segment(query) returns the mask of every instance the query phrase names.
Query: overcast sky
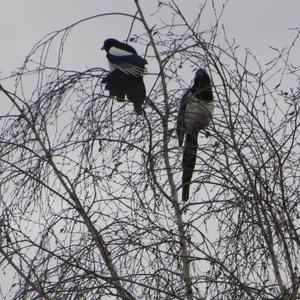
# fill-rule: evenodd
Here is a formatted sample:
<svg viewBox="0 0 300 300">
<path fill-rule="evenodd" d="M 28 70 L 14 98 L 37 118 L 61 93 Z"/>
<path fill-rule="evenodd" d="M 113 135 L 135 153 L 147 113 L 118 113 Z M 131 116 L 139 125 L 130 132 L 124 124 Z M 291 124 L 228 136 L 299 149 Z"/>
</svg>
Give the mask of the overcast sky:
<svg viewBox="0 0 300 300">
<path fill-rule="evenodd" d="M 0 50 L 0 79 L 17 69 L 22 63 L 33 45 L 49 32 L 60 29 L 86 17 L 109 12 L 122 12 L 132 14 L 136 11 L 133 0 L 0 0 L 0 35 L 1 39 Z M 294 28 L 300 28 L 300 0 L 230 0 L 221 21 L 225 27 L 230 38 L 235 38 L 238 44 L 243 48 L 250 48 L 262 63 L 269 60 L 268 56 L 271 52 L 269 45 L 280 48 L 289 46 L 296 32 L 289 29 Z M 105 53 L 100 51 L 103 40 L 109 37 L 115 37 L 122 40 L 126 39 L 130 25 L 128 19 L 111 16 L 88 22 L 78 27 L 69 37 L 71 47 L 66 56 L 70 68 L 75 69 L 89 67 L 107 67 Z M 177 0 L 178 4 L 185 12 L 187 19 L 194 17 L 197 6 L 202 0 Z M 154 25 L 156 21 L 150 14 L 155 11 L 156 0 L 141 0 L 140 2 L 145 11 L 150 24 Z M 292 58 L 295 64 L 300 66 L 300 54 Z M 214 0 L 219 3 L 224 0 Z"/>
<path fill-rule="evenodd" d="M 1 77 L 20 66 L 33 44 L 48 33 L 68 25 L 80 19 L 101 13 L 110 12 L 120 12 L 135 13 L 134 0 L 11 0 L 0 0 L 1 5 L 0 16 L 1 55 L 0 66 Z M 295 34 L 290 28 L 300 27 L 299 13 L 300 9 L 300 0 L 230 0 L 221 22 L 225 25 L 229 37 L 235 38 L 242 48 L 250 48 L 263 61 L 268 61 L 269 50 L 268 44 L 280 48 L 288 45 Z M 99 51 L 100 46 L 103 40 L 108 37 L 114 37 L 125 40 L 129 28 L 128 19 L 117 17 L 106 17 L 86 24 L 78 28 L 75 34 L 70 37 L 72 42 L 72 53 L 68 53 L 69 62 L 75 69 L 85 66 L 92 67 L 103 66 L 106 62 L 104 53 Z M 191 0 L 187 1 L 177 1 L 187 15 L 194 16 L 196 5 L 202 1 Z M 156 0 L 141 0 L 141 6 L 145 8 L 148 14 L 152 13 L 155 9 Z M 149 19 L 151 24 L 155 24 L 155 19 L 146 15 Z M 295 57 L 295 63 L 299 65 L 299 57 Z M 224 1 L 216 0 L 216 4 Z"/>
</svg>

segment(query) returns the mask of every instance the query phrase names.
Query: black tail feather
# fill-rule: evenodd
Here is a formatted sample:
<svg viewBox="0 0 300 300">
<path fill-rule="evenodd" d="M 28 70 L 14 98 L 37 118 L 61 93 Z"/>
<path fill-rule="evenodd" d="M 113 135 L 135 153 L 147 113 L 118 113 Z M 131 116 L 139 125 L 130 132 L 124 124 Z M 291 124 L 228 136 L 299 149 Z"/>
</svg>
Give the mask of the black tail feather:
<svg viewBox="0 0 300 300">
<path fill-rule="evenodd" d="M 146 96 L 146 92 L 144 83 L 142 77 L 138 77 L 130 76 L 117 69 L 107 75 L 102 81 L 102 83 L 106 83 L 105 89 L 109 91 L 111 96 L 116 97 L 118 101 L 124 101 L 127 95 L 128 100 L 134 104 L 134 108 L 137 114 L 142 114 L 142 106 L 144 102 Z"/>
<path fill-rule="evenodd" d="M 189 193 L 190 181 L 191 181 L 195 165 L 196 159 L 197 145 L 198 147 L 197 140 L 198 133 L 187 133 L 186 137 L 184 150 L 183 157 L 183 163 L 182 161 L 183 166 L 182 185 L 183 185 L 182 194 L 182 198 L 183 202 L 184 202 L 188 201 L 189 197 Z"/>
<path fill-rule="evenodd" d="M 129 77 L 128 80 L 127 86 L 126 93 L 128 100 L 134 104 L 134 108 L 137 114 L 142 114 L 142 106 L 145 100 L 146 95 L 146 91 L 144 83 L 142 77 Z"/>
</svg>

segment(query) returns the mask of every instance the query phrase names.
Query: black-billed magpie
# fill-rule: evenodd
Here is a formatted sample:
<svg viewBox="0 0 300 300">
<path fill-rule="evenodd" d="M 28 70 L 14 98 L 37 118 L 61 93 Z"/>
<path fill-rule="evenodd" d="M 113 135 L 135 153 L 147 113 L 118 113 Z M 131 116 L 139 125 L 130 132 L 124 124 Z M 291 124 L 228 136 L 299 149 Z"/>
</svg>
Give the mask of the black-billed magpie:
<svg viewBox="0 0 300 300">
<path fill-rule="evenodd" d="M 101 82 L 106 84 L 105 89 L 109 91 L 110 95 L 116 97 L 118 101 L 124 101 L 126 96 L 129 101 L 133 102 L 135 110 L 137 114 L 142 114 L 142 108 L 146 95 L 146 89 L 143 80 L 143 76 L 145 72 L 145 66 L 147 62 L 144 58 L 140 57 L 132 46 L 121 42 L 115 39 L 108 39 L 104 41 L 102 49 L 106 51 L 109 64 L 110 72 Z"/>
<path fill-rule="evenodd" d="M 206 128 L 211 122 L 214 109 L 214 105 L 211 81 L 209 75 L 205 70 L 200 68 L 197 71 L 195 75 L 193 86 L 186 91 L 181 100 L 177 121 L 177 134 L 179 145 L 181 147 L 185 136 L 185 141 L 182 164 L 183 168 L 182 181 L 182 199 L 185 203 L 189 198 L 189 188 L 195 165 L 196 159 L 196 155 L 198 144 L 197 140 L 199 131 Z"/>
</svg>

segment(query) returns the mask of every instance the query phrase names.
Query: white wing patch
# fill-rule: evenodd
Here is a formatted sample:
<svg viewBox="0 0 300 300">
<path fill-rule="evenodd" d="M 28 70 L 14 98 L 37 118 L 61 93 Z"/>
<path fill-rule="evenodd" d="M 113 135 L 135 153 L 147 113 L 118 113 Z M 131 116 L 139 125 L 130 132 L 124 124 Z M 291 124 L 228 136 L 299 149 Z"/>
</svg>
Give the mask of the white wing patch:
<svg viewBox="0 0 300 300">
<path fill-rule="evenodd" d="M 132 55 L 132 53 L 125 50 L 114 47 L 111 47 L 108 52 L 110 54 L 116 56 L 121 56 Z"/>
<path fill-rule="evenodd" d="M 129 75 L 137 77 L 143 76 L 145 73 L 145 68 L 128 63 L 125 62 L 121 64 L 114 64 L 109 62 L 109 67 L 111 72 L 112 71 L 116 69 L 116 68 L 120 70 L 126 74 Z M 111 47 L 108 52 L 110 55 L 119 56 L 125 56 L 132 55 L 132 53 L 125 50 L 114 47 Z"/>
</svg>

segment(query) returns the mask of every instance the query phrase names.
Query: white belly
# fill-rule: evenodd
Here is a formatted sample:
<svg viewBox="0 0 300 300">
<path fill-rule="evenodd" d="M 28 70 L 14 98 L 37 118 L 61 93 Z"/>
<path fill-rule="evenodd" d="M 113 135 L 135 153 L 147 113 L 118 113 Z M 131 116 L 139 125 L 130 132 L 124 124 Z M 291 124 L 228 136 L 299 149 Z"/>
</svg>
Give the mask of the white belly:
<svg viewBox="0 0 300 300">
<path fill-rule="evenodd" d="M 205 129 L 210 123 L 213 115 L 214 107 L 214 101 L 208 102 L 196 100 L 198 101 L 193 100 L 188 103 L 187 103 L 185 111 L 185 120 L 184 118 L 185 128 L 188 130 L 195 130 L 200 131 L 198 130 Z"/>
<path fill-rule="evenodd" d="M 109 68 L 109 69 L 111 72 L 115 70 L 116 69 L 115 65 L 110 62 L 108 62 Z"/>
</svg>

